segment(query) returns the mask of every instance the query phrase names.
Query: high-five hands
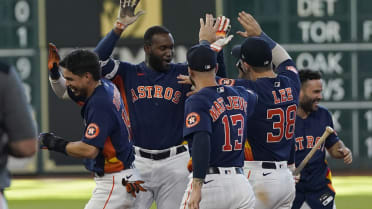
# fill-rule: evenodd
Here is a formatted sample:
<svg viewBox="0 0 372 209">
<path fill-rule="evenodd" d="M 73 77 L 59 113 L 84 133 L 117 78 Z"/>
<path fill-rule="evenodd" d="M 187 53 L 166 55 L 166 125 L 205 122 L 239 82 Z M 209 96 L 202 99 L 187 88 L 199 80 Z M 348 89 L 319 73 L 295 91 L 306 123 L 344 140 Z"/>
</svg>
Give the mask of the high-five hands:
<svg viewBox="0 0 372 209">
<path fill-rule="evenodd" d="M 219 26 L 221 20 L 217 18 L 216 23 L 214 20 L 213 15 L 209 14 L 206 14 L 205 19 L 205 23 L 203 19 L 204 18 L 200 18 L 200 26 L 199 37 L 199 41 L 204 40 L 209 41 L 207 42 L 212 43 L 216 41 L 217 40 L 217 36 L 216 34 L 218 30 Z"/>
<path fill-rule="evenodd" d="M 253 17 L 253 16 L 243 11 L 241 12 L 239 12 L 239 15 L 238 20 L 245 30 L 244 32 L 242 31 L 237 31 L 237 34 L 245 38 L 253 36 L 260 36 L 262 32 L 262 30 L 260 26 L 257 22 Z"/>
<path fill-rule="evenodd" d="M 114 25 L 117 29 L 123 30 L 129 25 L 135 22 L 139 17 L 145 13 L 145 12 L 141 10 L 134 14 L 135 9 L 138 4 L 140 0 L 136 0 L 133 4 L 133 0 L 120 0 L 120 7 L 118 16 L 116 21 Z"/>
<path fill-rule="evenodd" d="M 217 18 L 217 22 L 219 22 L 218 31 L 217 29 L 216 35 L 217 39 L 216 41 L 212 43 L 210 47 L 215 51 L 217 52 L 221 51 L 224 46 L 226 45 L 232 40 L 233 36 L 234 35 L 229 35 L 228 37 L 228 34 L 231 28 L 230 21 L 230 19 L 224 16 L 222 16 Z"/>
</svg>

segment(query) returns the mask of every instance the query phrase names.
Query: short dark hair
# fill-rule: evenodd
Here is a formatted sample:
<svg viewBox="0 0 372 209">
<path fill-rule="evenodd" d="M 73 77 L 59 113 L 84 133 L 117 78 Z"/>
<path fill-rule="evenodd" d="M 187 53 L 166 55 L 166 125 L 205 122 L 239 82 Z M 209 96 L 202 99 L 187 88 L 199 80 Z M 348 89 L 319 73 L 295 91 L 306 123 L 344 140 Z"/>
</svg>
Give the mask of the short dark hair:
<svg viewBox="0 0 372 209">
<path fill-rule="evenodd" d="M 318 80 L 322 78 L 322 75 L 320 71 L 313 70 L 307 69 L 303 69 L 299 71 L 299 75 L 301 83 L 302 84 L 304 84 L 306 81 L 311 80 Z"/>
<path fill-rule="evenodd" d="M 63 58 L 59 65 L 67 69 L 73 73 L 73 74 L 81 76 L 85 73 L 89 73 L 92 74 L 93 79 L 97 81 L 101 78 L 101 70 L 98 57 L 95 53 L 88 50 L 82 49 L 76 49 Z"/>
<path fill-rule="evenodd" d="M 152 37 L 156 34 L 170 34 L 170 31 L 166 28 L 163 26 L 153 26 L 149 28 L 148 28 L 145 33 L 144 36 L 144 44 L 147 45 L 151 45 L 152 41 Z"/>
</svg>

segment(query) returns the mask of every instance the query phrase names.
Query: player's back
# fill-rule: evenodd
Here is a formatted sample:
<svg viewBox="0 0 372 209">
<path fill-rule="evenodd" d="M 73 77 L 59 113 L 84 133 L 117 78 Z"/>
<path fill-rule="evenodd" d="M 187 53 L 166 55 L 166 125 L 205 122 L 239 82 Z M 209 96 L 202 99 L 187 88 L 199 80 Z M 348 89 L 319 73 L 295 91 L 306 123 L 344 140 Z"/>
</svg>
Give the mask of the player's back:
<svg viewBox="0 0 372 209">
<path fill-rule="evenodd" d="M 293 140 L 293 136 L 295 128 L 295 122 L 298 98 L 298 94 L 294 88 L 293 88 L 289 79 L 283 76 L 278 75 L 276 78 L 262 78 L 257 80 L 253 86 L 252 90 L 256 92 L 258 96 L 258 104 L 255 112 L 247 123 L 248 131 L 247 136 L 252 152 L 253 160 L 264 161 L 288 161 L 290 156 L 291 146 L 290 140 Z"/>
<path fill-rule="evenodd" d="M 296 113 L 300 87 L 300 81 L 294 64 L 292 60 L 288 60 L 278 66 L 277 71 L 278 75 L 274 78 L 270 78 L 266 77 L 257 79 L 256 81 L 252 81 L 243 79 L 220 79 L 218 83 L 223 83 L 228 85 L 243 86 L 256 92 L 258 99 L 257 107 L 253 115 L 247 122 L 247 138 L 249 143 L 246 155 L 246 160 L 265 161 L 289 161 L 293 164 L 292 156 L 290 156 L 294 146 L 294 136 Z"/>
<path fill-rule="evenodd" d="M 256 106 L 257 97 L 253 92 L 249 91 L 242 87 L 215 86 L 204 88 L 197 93 L 186 100 L 186 113 L 189 113 L 186 118 L 186 127 L 190 128 L 194 126 L 200 127 L 204 130 L 207 129 L 211 136 L 211 148 L 210 161 L 209 165 L 213 167 L 242 167 L 244 159 L 243 147 L 244 145 L 246 133 L 245 129 L 246 125 L 246 119 L 251 116 Z M 203 126 L 195 126 L 200 122 Z M 198 111 L 202 115 L 197 115 Z"/>
</svg>

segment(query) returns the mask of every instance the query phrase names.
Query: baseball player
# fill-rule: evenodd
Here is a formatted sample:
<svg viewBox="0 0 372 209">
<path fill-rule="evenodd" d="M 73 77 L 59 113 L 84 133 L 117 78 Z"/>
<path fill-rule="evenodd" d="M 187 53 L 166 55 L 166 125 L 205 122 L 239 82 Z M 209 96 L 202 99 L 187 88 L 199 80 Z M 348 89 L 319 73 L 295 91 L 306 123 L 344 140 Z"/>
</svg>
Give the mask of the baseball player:
<svg viewBox="0 0 372 209">
<path fill-rule="evenodd" d="M 182 201 L 180 209 L 195 209 L 212 208 L 216 209 L 237 208 L 247 209 L 254 207 L 254 195 L 252 189 L 244 175 L 242 167 L 244 159 L 243 147 L 246 133 L 245 129 L 246 120 L 253 112 L 257 101 L 257 97 L 252 91 L 248 91 L 242 87 L 233 87 L 217 85 L 215 74 L 217 64 L 215 54 L 209 46 L 203 45 L 196 45 L 188 50 L 187 57 L 190 78 L 197 92 L 186 100 L 185 109 L 185 125 L 183 133 L 184 137 L 192 141 L 192 152 L 193 172 L 190 176 L 190 181 Z"/>
<path fill-rule="evenodd" d="M 247 121 L 247 137 L 248 141 L 245 145 L 245 174 L 252 186 L 256 197 L 255 209 L 261 209 L 290 208 L 295 195 L 295 185 L 291 170 L 294 171 L 294 137 L 296 113 L 299 93 L 300 89 L 300 83 L 297 71 L 295 65 L 285 50 L 278 44 L 269 38 L 261 29 L 259 25 L 251 15 L 240 11 L 238 20 L 245 30 L 236 32 L 240 35 L 247 38 L 243 43 L 233 49 L 233 55 L 239 58 L 238 64 L 239 72 L 239 79 L 235 80 L 229 79 L 220 79 L 218 83 L 245 87 L 252 90 L 258 94 L 258 104 L 254 113 Z M 272 68 L 272 64 L 277 67 L 275 73 Z"/>
<path fill-rule="evenodd" d="M 292 209 L 306 208 L 321 209 L 331 209 L 335 208 L 334 200 L 335 198 L 335 191 L 331 183 L 331 172 L 325 159 L 325 148 L 332 157 L 336 158 L 343 159 L 345 164 L 352 164 L 352 153 L 339 138 L 336 134 L 331 134 L 320 148 L 315 153 L 308 163 L 301 172 L 300 182 L 296 184 L 296 194 Z M 319 106 L 319 102 L 322 98 L 322 83 L 320 71 L 302 70 L 299 73 L 302 86 L 300 91 L 299 104 L 297 111 L 295 138 L 296 149 L 295 156 L 296 167 L 303 161 L 305 157 L 320 138 L 324 131 L 326 126 L 334 127 L 330 112 L 325 107 Z M 305 201 L 309 207 L 302 206 Z"/>
<path fill-rule="evenodd" d="M 101 71 L 98 58 L 95 53 L 85 50 L 78 49 L 67 55 L 60 63 L 57 55 L 50 56 L 50 67 L 61 65 L 69 96 L 76 101 L 84 97 L 84 104 L 82 107 L 82 115 L 85 125 L 83 136 L 81 140 L 72 142 L 57 136 L 52 133 L 40 133 L 39 138 L 42 147 L 74 157 L 81 158 L 85 158 L 84 164 L 87 169 L 95 173 L 96 188 L 94 190 L 91 198 L 85 207 L 87 209 L 113 209 L 132 208 L 137 192 L 146 190 L 140 185 L 144 182 L 139 180 L 139 177 L 132 165 L 134 158 L 133 146 L 129 139 L 128 135 L 126 114 L 122 99 L 118 90 L 113 83 L 105 79 L 100 79 Z"/>
<path fill-rule="evenodd" d="M 20 158 L 32 157 L 36 153 L 37 147 L 36 122 L 32 116 L 32 111 L 30 106 L 27 101 L 24 87 L 21 80 L 17 74 L 15 68 L 4 63 L 0 62 L 0 122 L 0 209 L 8 209 L 5 191 L 11 184 L 11 176 L 7 167 L 9 156 Z"/>
</svg>

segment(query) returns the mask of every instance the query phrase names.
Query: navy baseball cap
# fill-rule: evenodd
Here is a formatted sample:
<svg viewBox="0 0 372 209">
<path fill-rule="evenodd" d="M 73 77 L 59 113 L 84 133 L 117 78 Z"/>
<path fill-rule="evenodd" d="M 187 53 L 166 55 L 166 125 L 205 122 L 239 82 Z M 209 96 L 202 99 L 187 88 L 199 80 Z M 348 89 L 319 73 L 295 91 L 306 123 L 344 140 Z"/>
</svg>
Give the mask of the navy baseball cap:
<svg viewBox="0 0 372 209">
<path fill-rule="evenodd" d="M 217 61 L 216 54 L 208 45 L 204 45 L 199 44 L 192 46 L 187 52 L 187 58 L 188 66 L 193 70 L 201 72 L 206 72 L 211 70 L 215 68 L 216 66 Z"/>
<path fill-rule="evenodd" d="M 238 45 L 234 46 L 231 52 L 232 55 L 236 57 L 241 59 L 250 65 L 256 67 L 266 67 L 270 65 L 272 60 L 272 53 L 270 48 L 268 44 L 263 40 L 257 37 L 249 37 L 240 45 Z"/>
</svg>

